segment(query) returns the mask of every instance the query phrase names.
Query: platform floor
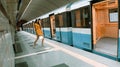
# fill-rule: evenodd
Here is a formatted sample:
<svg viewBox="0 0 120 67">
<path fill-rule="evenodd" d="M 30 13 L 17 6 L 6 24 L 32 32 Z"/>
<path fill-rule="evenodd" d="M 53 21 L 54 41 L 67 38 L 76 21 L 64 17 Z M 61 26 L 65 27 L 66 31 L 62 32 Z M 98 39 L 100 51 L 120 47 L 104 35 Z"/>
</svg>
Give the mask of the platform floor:
<svg viewBox="0 0 120 67">
<path fill-rule="evenodd" d="M 33 43 L 36 37 L 35 35 L 22 31 L 18 32 L 17 35 L 16 39 L 17 47 L 18 48 L 20 49 L 18 50 L 17 50 L 15 59 L 16 67 L 120 67 L 120 62 L 109 59 L 92 53 L 88 52 L 85 51 L 80 49 L 69 46 L 65 44 L 61 43 L 45 38 L 44 45 L 46 46 L 42 47 L 41 45 L 41 41 L 40 40 L 37 42 L 38 46 L 37 45 L 35 49 L 30 46 L 34 44 Z M 19 48 L 20 46 L 22 48 Z"/>
</svg>

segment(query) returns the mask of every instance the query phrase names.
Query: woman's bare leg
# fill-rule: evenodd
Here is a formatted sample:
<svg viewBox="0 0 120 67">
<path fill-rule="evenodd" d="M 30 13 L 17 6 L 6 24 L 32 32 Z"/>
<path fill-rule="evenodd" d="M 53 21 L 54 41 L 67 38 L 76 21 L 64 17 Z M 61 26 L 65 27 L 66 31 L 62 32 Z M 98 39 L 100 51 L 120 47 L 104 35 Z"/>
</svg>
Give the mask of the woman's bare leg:
<svg viewBox="0 0 120 67">
<path fill-rule="evenodd" d="M 34 47 L 35 49 L 36 43 L 38 41 L 39 37 L 37 34 L 37 37 L 35 41 L 34 42 L 33 48 Z"/>
<path fill-rule="evenodd" d="M 44 38 L 42 38 L 42 47 L 45 45 L 43 44 L 44 42 Z"/>
</svg>

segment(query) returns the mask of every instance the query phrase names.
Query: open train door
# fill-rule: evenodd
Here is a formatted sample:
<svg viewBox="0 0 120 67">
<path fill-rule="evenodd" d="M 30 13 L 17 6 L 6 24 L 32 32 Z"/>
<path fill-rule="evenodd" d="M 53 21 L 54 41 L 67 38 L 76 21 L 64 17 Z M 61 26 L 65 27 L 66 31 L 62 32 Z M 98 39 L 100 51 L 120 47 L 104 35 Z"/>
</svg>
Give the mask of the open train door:
<svg viewBox="0 0 120 67">
<path fill-rule="evenodd" d="M 119 29 L 118 25 L 119 27 L 118 20 L 118 0 L 105 0 L 103 1 L 97 2 L 92 5 L 93 21 L 93 41 L 94 51 L 95 51 L 101 54 L 102 55 L 109 57 L 117 58 L 118 55 L 120 55 L 120 53 L 118 53 L 118 42 L 119 42 L 118 40 L 119 36 L 118 31 L 119 33 L 118 27 Z"/>
<path fill-rule="evenodd" d="M 49 17 L 50 22 L 50 26 L 51 38 L 52 39 L 56 40 L 56 26 L 55 19 L 55 15 L 54 14 L 50 14 Z"/>
</svg>

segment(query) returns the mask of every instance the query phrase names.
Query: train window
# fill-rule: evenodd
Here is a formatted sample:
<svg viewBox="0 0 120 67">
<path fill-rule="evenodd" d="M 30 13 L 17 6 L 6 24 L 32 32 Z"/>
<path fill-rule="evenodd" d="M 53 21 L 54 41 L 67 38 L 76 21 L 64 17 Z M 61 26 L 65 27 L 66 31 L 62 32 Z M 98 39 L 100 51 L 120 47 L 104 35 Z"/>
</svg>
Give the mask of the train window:
<svg viewBox="0 0 120 67">
<path fill-rule="evenodd" d="M 109 18 L 110 22 L 118 22 L 118 9 L 110 9 L 109 12 Z"/>
<path fill-rule="evenodd" d="M 71 12 L 67 12 L 67 17 L 66 15 L 67 19 L 67 27 L 72 27 L 71 18 Z"/>
<path fill-rule="evenodd" d="M 76 20 L 74 19 L 76 19 L 75 16 L 75 11 L 71 11 L 71 15 L 72 27 L 75 27 L 75 24 L 74 24 Z"/>
<path fill-rule="evenodd" d="M 56 27 L 59 27 L 59 15 L 55 15 L 55 21 Z"/>
<path fill-rule="evenodd" d="M 39 24 L 43 27 L 44 27 L 43 23 L 43 19 L 39 20 L 41 23 Z"/>
<path fill-rule="evenodd" d="M 63 15 L 61 13 L 59 16 L 60 27 L 63 27 Z"/>
<path fill-rule="evenodd" d="M 43 21 L 43 25 L 45 28 L 45 23 L 46 21 L 44 17 Z"/>
<path fill-rule="evenodd" d="M 81 9 L 82 13 L 81 11 L 82 16 L 82 20 L 81 18 L 82 23 L 82 27 L 85 28 L 89 28 L 90 26 L 90 11 L 89 6 L 87 7 L 85 7 Z"/>
<path fill-rule="evenodd" d="M 30 28 L 32 28 L 32 24 L 30 22 Z"/>
<path fill-rule="evenodd" d="M 89 8 L 90 6 L 88 6 L 72 11 L 72 22 L 73 22 L 73 24 L 72 23 L 73 27 L 76 27 L 76 28 L 89 28 L 90 27 L 90 9 Z M 75 17 L 75 18 L 74 17 Z M 74 20 L 75 19 L 75 20 Z"/>
<path fill-rule="evenodd" d="M 29 23 L 29 28 L 31 28 L 31 23 Z"/>
<path fill-rule="evenodd" d="M 75 21 L 76 19 L 75 23 L 76 28 L 77 27 L 81 27 L 82 26 L 81 23 L 81 14 L 79 9 L 75 11 L 75 18 L 76 16 Z"/>
<path fill-rule="evenodd" d="M 67 27 L 67 15 L 65 11 L 63 14 L 62 12 L 63 18 L 62 16 L 63 20 L 63 27 Z"/>
<path fill-rule="evenodd" d="M 44 18 L 43 21 L 43 26 L 45 27 L 49 27 L 50 26 L 49 19 L 50 18 Z"/>
<path fill-rule="evenodd" d="M 30 22 L 28 25 L 29 29 L 31 25 L 30 26 Z"/>
<path fill-rule="evenodd" d="M 62 12 L 63 23 L 63 27 L 71 27 L 72 26 L 71 23 L 71 13 L 69 12 L 64 12 L 63 14 Z"/>
</svg>

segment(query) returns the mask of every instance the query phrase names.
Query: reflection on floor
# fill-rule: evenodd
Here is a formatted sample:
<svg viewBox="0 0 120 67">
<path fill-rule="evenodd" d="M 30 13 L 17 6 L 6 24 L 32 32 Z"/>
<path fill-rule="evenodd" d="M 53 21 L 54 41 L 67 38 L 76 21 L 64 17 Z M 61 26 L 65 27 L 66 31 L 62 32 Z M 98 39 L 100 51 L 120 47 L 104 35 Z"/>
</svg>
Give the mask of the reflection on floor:
<svg viewBox="0 0 120 67">
<path fill-rule="evenodd" d="M 15 64 L 15 67 L 28 67 L 28 66 L 27 62 L 23 62 Z"/>
<path fill-rule="evenodd" d="M 103 38 L 99 40 L 95 46 L 95 48 L 94 49 L 99 52 L 100 52 L 113 56 L 117 56 L 117 39 L 115 38 Z"/>
<path fill-rule="evenodd" d="M 19 45 L 21 45 L 22 52 L 16 54 L 16 57 L 19 57 L 19 58 L 15 59 L 16 67 L 110 67 L 108 66 L 113 67 L 119 67 L 120 65 L 120 63 L 115 61 L 98 55 L 84 51 L 61 43 L 51 40 L 45 38 L 45 42 L 44 43 L 45 47 L 42 47 L 40 46 L 41 42 L 40 40 L 37 42 L 38 46 L 37 45 L 35 49 L 29 45 L 33 45 L 34 39 L 35 41 L 36 36 L 22 31 L 17 33 L 19 39 L 15 42 L 19 43 Z M 34 55 L 30 55 L 28 54 L 34 54 L 38 52 L 46 51 L 46 49 L 43 49 L 47 47 L 51 47 L 51 49 L 56 49 L 55 51 L 51 51 L 46 53 L 41 53 Z M 30 56 L 25 57 L 26 56 L 24 55 L 28 55 Z M 20 55 L 21 56 L 25 56 L 24 57 L 21 57 L 20 59 Z M 47 49 L 47 51 L 48 50 L 50 49 Z"/>
</svg>

